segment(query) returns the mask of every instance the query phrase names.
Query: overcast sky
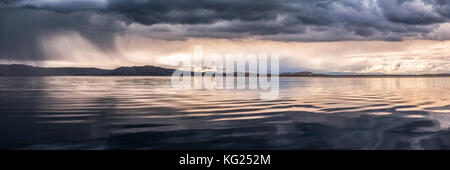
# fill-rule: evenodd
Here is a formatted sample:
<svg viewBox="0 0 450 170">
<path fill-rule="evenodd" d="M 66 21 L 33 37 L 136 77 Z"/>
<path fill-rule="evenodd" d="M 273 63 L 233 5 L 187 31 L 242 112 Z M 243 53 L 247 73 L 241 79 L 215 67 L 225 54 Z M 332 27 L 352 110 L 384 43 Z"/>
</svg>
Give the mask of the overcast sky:
<svg viewBox="0 0 450 170">
<path fill-rule="evenodd" d="M 202 45 L 206 53 L 280 53 L 282 71 L 348 72 L 365 73 L 450 73 L 450 41 L 450 2 L 446 0 L 0 0 L 0 63 L 19 63 L 43 66 L 77 66 L 111 68 L 119 66 L 144 65 L 174 66 L 184 57 L 189 57 L 192 53 L 194 45 Z"/>
</svg>

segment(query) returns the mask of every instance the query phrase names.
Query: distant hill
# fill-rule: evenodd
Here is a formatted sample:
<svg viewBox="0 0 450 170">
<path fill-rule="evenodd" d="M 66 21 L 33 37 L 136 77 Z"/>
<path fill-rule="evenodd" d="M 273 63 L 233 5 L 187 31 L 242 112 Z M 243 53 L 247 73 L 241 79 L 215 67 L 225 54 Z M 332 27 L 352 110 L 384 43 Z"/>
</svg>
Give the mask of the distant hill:
<svg viewBox="0 0 450 170">
<path fill-rule="evenodd" d="M 25 65 L 12 64 L 14 65 L 0 65 L 0 76 L 62 76 L 79 75 L 102 76 L 155 76 L 170 76 L 176 70 L 157 67 L 152 66 L 132 67 L 120 67 L 116 69 L 112 70 L 93 68 L 86 68 L 64 67 L 49 68 L 47 67 L 36 67 Z"/>
<path fill-rule="evenodd" d="M 136 66 L 132 67 L 120 67 L 113 70 L 111 70 L 105 73 L 104 75 L 109 75 L 126 76 L 130 75 L 137 76 L 171 76 L 175 70 L 176 69 L 169 69 L 160 67 L 150 66 Z"/>
<path fill-rule="evenodd" d="M 10 65 L 0 65 L 0 76 L 66 76 L 75 75 L 98 76 L 171 76 L 176 69 L 171 69 L 153 66 L 143 66 L 121 67 L 114 69 L 110 70 L 106 69 L 90 68 L 62 67 L 37 67 L 25 65 L 15 64 Z M 317 74 L 309 72 L 298 72 L 294 73 L 283 73 L 279 76 L 325 76 L 321 74 Z M 247 76 L 252 75 L 246 72 L 247 73 L 241 73 Z M 227 76 L 224 72 L 222 76 Z M 239 74 L 235 73 L 233 75 L 237 76 Z M 194 75 L 194 73 L 191 74 Z"/>
<path fill-rule="evenodd" d="M 26 65 L 22 65 L 14 64 L 12 65 L 0 65 L 0 76 L 37 76 L 58 75 L 100 75 L 104 74 L 108 72 L 108 70 L 101 69 L 95 68 L 83 68 L 67 67 L 55 68 L 35 67 Z"/>
<path fill-rule="evenodd" d="M 0 65 L 0 76 L 75 76 L 79 75 L 92 76 L 171 76 L 175 70 L 167 68 L 152 66 L 144 66 L 122 67 L 110 70 L 106 69 L 92 68 L 64 67 L 37 67 L 25 65 L 16 64 L 8 65 Z M 278 74 L 283 77 L 304 77 L 308 76 L 327 77 L 402 77 L 425 76 L 450 76 L 450 74 L 432 74 L 410 75 L 386 75 L 354 74 L 343 74 L 337 75 L 319 74 L 306 71 L 301 72 L 285 73 Z M 241 73 L 246 76 L 258 74 L 245 73 Z M 226 74 L 224 73 L 221 75 L 226 76 Z M 234 73 L 235 77 L 238 73 Z M 192 72 L 190 73 L 193 75 L 195 74 Z M 206 73 L 202 73 L 203 76 Z"/>
<path fill-rule="evenodd" d="M 302 72 L 298 72 L 290 73 L 281 73 L 280 76 L 326 76 L 323 74 L 318 74 L 306 71 Z"/>
</svg>

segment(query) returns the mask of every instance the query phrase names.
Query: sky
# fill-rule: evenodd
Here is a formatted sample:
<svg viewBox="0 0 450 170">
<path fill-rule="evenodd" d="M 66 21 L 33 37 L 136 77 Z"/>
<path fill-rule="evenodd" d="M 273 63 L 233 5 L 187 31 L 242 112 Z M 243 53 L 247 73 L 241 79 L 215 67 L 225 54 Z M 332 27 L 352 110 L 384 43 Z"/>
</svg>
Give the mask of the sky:
<svg viewBox="0 0 450 170">
<path fill-rule="evenodd" d="M 450 2 L 446 0 L 0 0 L 0 64 L 26 64 L 38 66 L 61 67 L 88 67 L 111 68 L 122 66 L 149 65 L 169 67 L 176 67 L 182 59 L 191 56 L 195 45 L 201 45 L 205 53 L 215 53 L 223 55 L 231 53 L 261 53 L 280 54 L 280 71 L 310 71 L 324 73 L 362 73 L 407 74 L 450 73 Z"/>
</svg>

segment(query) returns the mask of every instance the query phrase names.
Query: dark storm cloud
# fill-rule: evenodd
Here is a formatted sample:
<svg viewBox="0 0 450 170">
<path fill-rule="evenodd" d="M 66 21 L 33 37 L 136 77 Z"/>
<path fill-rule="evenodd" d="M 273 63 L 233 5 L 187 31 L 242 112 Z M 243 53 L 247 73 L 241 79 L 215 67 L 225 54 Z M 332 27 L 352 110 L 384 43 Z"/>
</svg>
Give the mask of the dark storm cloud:
<svg viewBox="0 0 450 170">
<path fill-rule="evenodd" d="M 323 0 L 304 0 L 300 1 L 286 0 L 273 0 L 269 1 L 253 0 L 136 0 L 132 1 L 124 0 L 109 0 L 104 10 L 123 15 L 133 21 L 144 25 L 167 24 L 175 25 L 180 24 L 190 31 L 183 36 L 223 37 L 228 34 L 231 38 L 243 36 L 259 36 L 263 37 L 268 35 L 274 39 L 283 40 L 282 35 L 293 35 L 285 40 L 302 41 L 311 41 L 362 40 L 401 40 L 406 37 L 417 37 L 429 32 L 434 28 L 433 24 L 447 22 L 449 17 L 449 6 L 447 1 L 439 0 Z M 228 25 L 206 29 L 204 25 L 223 22 L 230 21 Z M 319 37 L 313 39 L 314 34 L 323 33 L 329 38 Z M 312 35 L 302 35 L 307 28 Z M 346 35 L 332 35 L 338 33 Z"/>
<path fill-rule="evenodd" d="M 0 58 L 10 60 L 39 60 L 48 59 L 43 50 L 41 45 L 40 40 L 54 34 L 62 32 L 72 31 L 77 33 L 89 40 L 98 47 L 103 50 L 114 50 L 114 37 L 117 33 L 124 32 L 125 28 L 119 25 L 116 21 L 117 17 L 113 17 L 102 15 L 98 15 L 92 12 L 57 13 L 50 11 L 27 7 L 19 9 L 8 8 L 0 10 Z"/>
<path fill-rule="evenodd" d="M 276 18 L 279 13 L 284 10 L 291 10 L 291 7 L 287 6 L 279 1 L 243 0 L 235 1 L 237 0 L 163 0 L 141 1 L 132 1 L 110 0 L 107 8 L 112 11 L 121 13 L 133 19 L 138 22 L 148 25 L 159 23 L 203 24 L 210 23 L 221 20 L 233 20 L 238 19 L 244 21 L 271 20 Z"/>
<path fill-rule="evenodd" d="M 448 5 L 441 2 L 436 1 L 432 1 L 424 0 L 426 1 L 403 0 L 396 1 L 390 0 L 379 0 L 379 4 L 383 11 L 384 16 L 390 21 L 396 23 L 401 23 L 413 25 L 423 25 L 444 22 L 448 19 L 438 13 L 439 8 L 443 5 Z"/>
<path fill-rule="evenodd" d="M 186 31 L 179 37 L 188 36 L 193 36 L 220 37 L 228 35 L 232 38 L 236 37 L 255 36 L 293 35 L 299 41 L 314 41 L 314 38 L 301 38 L 309 35 L 299 36 L 308 33 L 326 33 L 331 41 L 341 40 L 329 34 L 345 31 L 346 36 L 343 40 L 353 39 L 400 40 L 405 37 L 417 36 L 431 31 L 433 24 L 448 22 L 449 14 L 449 3 L 445 0 L 302 0 L 298 1 L 290 0 L 114 0 L 96 1 L 80 0 L 58 1 L 18 1 L 2 0 L 7 3 L 27 8 L 35 8 L 63 13 L 82 11 L 91 11 L 104 14 L 123 16 L 122 20 L 129 24 L 138 23 L 148 27 L 149 32 L 155 29 L 150 26 L 163 24 L 176 26 L 180 29 Z M 213 24 L 222 22 L 229 24 L 216 26 Z M 322 37 L 317 40 L 327 40 Z"/>
<path fill-rule="evenodd" d="M 405 38 L 415 38 L 428 39 L 427 34 L 437 28 L 440 24 L 448 22 L 450 15 L 450 3 L 446 0 L 293 0 L 51 0 L 0 0 L 0 57 L 4 59 L 41 59 L 45 57 L 38 45 L 40 37 L 65 30 L 75 31 L 102 49 L 107 50 L 113 49 L 113 39 L 115 35 L 125 33 L 137 34 L 153 38 L 176 39 L 192 37 L 231 38 L 237 38 L 256 37 L 262 39 L 281 41 L 331 41 L 354 40 L 372 40 L 399 41 Z"/>
</svg>

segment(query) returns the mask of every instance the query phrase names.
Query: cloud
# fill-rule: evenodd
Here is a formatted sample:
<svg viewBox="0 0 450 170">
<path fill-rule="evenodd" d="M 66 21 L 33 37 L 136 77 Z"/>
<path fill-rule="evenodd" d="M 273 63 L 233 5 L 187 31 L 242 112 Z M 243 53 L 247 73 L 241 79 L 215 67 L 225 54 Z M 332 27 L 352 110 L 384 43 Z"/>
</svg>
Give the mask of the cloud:
<svg viewBox="0 0 450 170">
<path fill-rule="evenodd" d="M 419 39 L 438 28 L 440 24 L 447 23 L 450 15 L 447 9 L 450 7 L 448 1 L 438 0 L 303 0 L 299 1 L 281 0 L 262 1 L 258 0 L 63 0 L 20 0 L 16 1 L 2 0 L 2 4 L 12 10 L 44 10 L 60 14 L 67 14 L 72 22 L 77 22 L 77 18 L 70 18 L 70 13 L 86 13 L 86 15 L 107 15 L 119 22 L 123 22 L 128 25 L 139 25 L 140 30 L 129 29 L 127 33 L 138 33 L 160 38 L 164 36 L 153 36 L 163 32 L 168 39 L 181 39 L 189 37 L 226 38 L 246 38 L 251 37 L 269 40 L 286 41 L 331 41 L 354 40 L 373 40 L 396 41 L 414 38 Z M 83 25 L 92 29 L 101 29 L 93 25 Z"/>
<path fill-rule="evenodd" d="M 448 5 L 445 1 L 437 0 L 305 0 L 301 1 L 281 0 L 268 1 L 252 0 L 149 0 L 136 0 L 132 1 L 118 0 L 109 0 L 105 8 L 106 11 L 121 14 L 132 22 L 148 26 L 151 34 L 152 26 L 164 24 L 174 26 L 181 30 L 188 30 L 184 33 L 176 32 L 165 33 L 182 37 L 211 37 L 216 38 L 255 37 L 263 39 L 282 41 L 329 41 L 352 40 L 375 40 L 398 41 L 409 38 L 418 38 L 436 28 L 436 24 L 446 23 L 449 17 L 445 10 Z"/>
<path fill-rule="evenodd" d="M 446 21 L 449 19 L 439 14 L 437 8 L 442 6 L 434 1 L 410 0 L 404 0 L 400 1 L 400 0 L 395 1 L 391 0 L 378 0 L 378 5 L 382 8 L 384 16 L 390 21 L 394 23 L 401 23 L 411 25 L 424 25 L 428 24 L 441 23 Z"/>
<path fill-rule="evenodd" d="M 234 50 L 241 48 L 253 51 L 271 49 L 271 52 L 284 51 L 286 68 L 299 68 L 316 71 L 383 72 L 411 72 L 416 65 L 421 72 L 441 72 L 446 69 L 446 53 L 418 53 L 419 59 L 409 53 L 411 50 L 404 50 L 402 54 L 394 53 L 391 58 L 389 51 L 385 53 L 367 52 L 371 49 L 383 50 L 380 46 L 389 50 L 402 47 L 386 45 L 395 42 L 406 43 L 415 40 L 450 40 L 450 27 L 448 22 L 450 17 L 450 2 L 443 0 L 274 0 L 267 1 L 257 0 L 0 0 L 0 60 L 33 61 L 52 61 L 88 62 L 90 57 L 93 61 L 114 60 L 113 66 L 118 63 L 139 64 L 147 63 L 165 64 L 187 54 L 193 44 L 192 39 L 198 40 L 206 39 L 208 43 L 216 43 L 237 44 L 223 41 L 237 41 L 254 40 L 245 43 L 266 42 L 274 45 L 269 47 L 261 44 L 253 46 L 240 43 L 230 48 L 215 46 L 215 50 L 221 49 Z M 317 43 L 330 43 L 330 47 L 319 46 L 310 49 L 300 42 Z M 358 47 L 366 50 L 360 55 L 354 55 Z M 369 43 L 369 46 L 359 45 L 359 42 Z M 303 56 L 296 55 L 299 51 L 308 55 Z M 133 47 L 126 44 L 133 41 Z M 287 45 L 292 43 L 302 47 Z M 343 50 L 332 49 L 337 46 Z"/>
<path fill-rule="evenodd" d="M 91 12 L 75 12 L 67 14 L 57 13 L 50 11 L 38 9 L 2 9 L 0 13 L 0 58 L 4 59 L 25 60 L 41 60 L 48 59 L 48 55 L 44 54 L 40 44 L 41 39 L 51 35 L 66 31 L 75 31 L 103 50 L 114 50 L 113 41 L 115 35 L 125 31 L 125 27 L 112 16 L 99 14 Z"/>
</svg>

